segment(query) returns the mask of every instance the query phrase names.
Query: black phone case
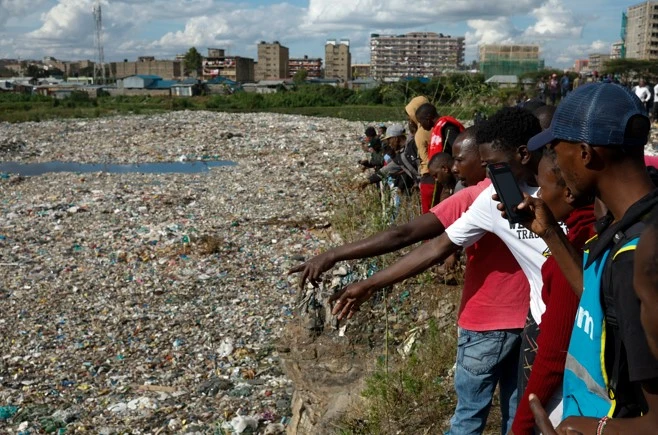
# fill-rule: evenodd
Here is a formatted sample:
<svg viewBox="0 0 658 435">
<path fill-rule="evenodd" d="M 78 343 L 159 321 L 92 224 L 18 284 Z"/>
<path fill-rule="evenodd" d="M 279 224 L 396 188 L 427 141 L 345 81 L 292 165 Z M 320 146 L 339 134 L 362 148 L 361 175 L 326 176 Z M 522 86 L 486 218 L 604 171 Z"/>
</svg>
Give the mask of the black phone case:
<svg viewBox="0 0 658 435">
<path fill-rule="evenodd" d="M 490 178 L 501 203 L 504 205 L 507 218 L 510 223 L 518 223 L 522 221 L 523 216 L 514 210 L 517 205 L 523 201 L 523 196 L 518 185 L 518 183 L 514 177 L 508 164 L 506 163 L 498 163 L 494 164 L 488 164 L 487 169 Z M 504 173 L 508 173 L 514 180 L 515 189 L 508 188 L 504 189 L 497 177 Z"/>
</svg>

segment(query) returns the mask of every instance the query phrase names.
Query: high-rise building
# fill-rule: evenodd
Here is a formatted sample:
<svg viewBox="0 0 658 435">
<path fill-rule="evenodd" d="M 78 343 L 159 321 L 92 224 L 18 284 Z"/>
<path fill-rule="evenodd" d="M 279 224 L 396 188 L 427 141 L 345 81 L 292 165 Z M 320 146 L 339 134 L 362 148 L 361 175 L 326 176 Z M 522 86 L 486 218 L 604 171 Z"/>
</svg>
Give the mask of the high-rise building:
<svg viewBox="0 0 658 435">
<path fill-rule="evenodd" d="M 622 41 L 618 41 L 616 42 L 611 44 L 610 60 L 611 59 L 619 59 L 623 58 L 624 46 L 624 42 Z"/>
<path fill-rule="evenodd" d="M 289 49 L 278 42 L 268 43 L 261 41 L 258 45 L 258 62 L 255 67 L 255 79 L 258 81 L 272 79 L 287 79 L 289 75 L 288 71 Z"/>
<path fill-rule="evenodd" d="M 457 37 L 429 32 L 416 32 L 400 35 L 389 35 L 371 34 L 370 38 L 371 60 L 371 76 L 377 79 L 398 79 L 402 77 L 429 77 L 440 74 L 445 71 L 450 71 L 458 69 L 462 66 L 464 59 L 465 41 L 464 37 Z"/>
<path fill-rule="evenodd" d="M 351 64 L 350 41 L 346 39 L 338 40 L 327 40 L 325 46 L 325 78 L 338 78 L 347 81 L 351 80 Z"/>
<path fill-rule="evenodd" d="M 589 55 L 589 70 L 594 71 L 600 73 L 604 67 L 606 62 L 611 58 L 611 54 L 593 53 Z"/>
<path fill-rule="evenodd" d="M 297 72 L 303 69 L 307 71 L 307 77 L 312 78 L 322 78 L 322 65 L 323 63 L 321 58 L 310 58 L 306 55 L 302 58 L 290 58 L 288 63 L 289 67 L 289 76 L 290 78 L 294 77 Z"/>
<path fill-rule="evenodd" d="M 226 56 L 224 49 L 208 48 L 208 56 L 202 60 L 202 79 L 209 80 L 219 76 L 241 83 L 248 82 L 253 82 L 255 79 L 255 68 L 253 59 L 237 56 Z"/>
<path fill-rule="evenodd" d="M 540 49 L 538 45 L 498 44 L 488 44 L 479 46 L 479 62 L 480 70 L 487 80 L 496 75 L 514 75 L 519 76 L 525 73 L 530 72 L 537 71 L 544 68 L 544 60 L 540 58 Z"/>
<path fill-rule="evenodd" d="M 629 58 L 653 60 L 658 59 L 658 2 L 654 1 L 649 1 L 629 7 L 622 18 L 622 36 L 623 40 L 622 53 L 622 57 Z"/>
</svg>

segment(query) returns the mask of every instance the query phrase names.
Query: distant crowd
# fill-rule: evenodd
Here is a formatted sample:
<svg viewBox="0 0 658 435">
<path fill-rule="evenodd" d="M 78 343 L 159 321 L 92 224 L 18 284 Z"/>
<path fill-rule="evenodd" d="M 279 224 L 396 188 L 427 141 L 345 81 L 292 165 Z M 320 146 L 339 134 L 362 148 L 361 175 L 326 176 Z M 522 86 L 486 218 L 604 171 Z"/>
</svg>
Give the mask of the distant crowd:
<svg viewBox="0 0 658 435">
<path fill-rule="evenodd" d="M 539 101 L 555 105 L 563 98 L 582 85 L 590 83 L 611 83 L 620 85 L 628 88 L 634 93 L 646 107 L 647 113 L 654 122 L 658 120 L 658 83 L 651 85 L 643 78 L 633 81 L 622 80 L 619 76 L 611 74 L 600 75 L 595 71 L 590 75 L 577 75 L 572 81 L 566 73 L 559 77 L 555 72 L 549 76 L 539 78 L 536 85 L 536 97 Z M 518 104 L 528 100 L 523 93 L 519 98 Z"/>
<path fill-rule="evenodd" d="M 300 274 L 300 285 L 317 284 L 323 274 L 341 261 L 377 256 L 425 241 L 392 265 L 365 280 L 351 284 L 330 298 L 337 318 L 350 318 L 378 291 L 447 261 L 463 249 L 465 272 L 458 318 L 458 345 L 454 380 L 457 402 L 447 434 L 482 434 L 498 388 L 503 434 L 658 434 L 658 169 L 658 159 L 644 154 L 651 128 L 648 109 L 658 91 L 651 92 L 643 80 L 632 89 L 615 83 L 612 77 L 590 83 L 567 83 L 553 75 L 538 98 L 520 102 L 516 107 L 505 107 L 466 129 L 458 119 L 440 114 L 425 96 L 416 97 L 405 107 L 409 123 L 367 128 L 361 147 L 370 155 L 359 163 L 368 174 L 364 185 L 379 185 L 398 196 L 419 193 L 421 214 L 414 219 L 358 241 L 333 248 L 290 270 Z M 524 200 L 511 206 L 521 221 L 512 223 L 488 175 L 487 168 L 503 167 L 512 173 Z"/>
</svg>

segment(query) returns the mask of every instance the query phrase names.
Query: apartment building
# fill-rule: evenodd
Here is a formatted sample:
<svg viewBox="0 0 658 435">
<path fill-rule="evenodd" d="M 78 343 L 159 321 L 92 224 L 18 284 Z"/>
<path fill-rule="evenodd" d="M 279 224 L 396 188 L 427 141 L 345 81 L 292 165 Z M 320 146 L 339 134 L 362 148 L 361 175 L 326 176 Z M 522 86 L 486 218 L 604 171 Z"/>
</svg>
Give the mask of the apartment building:
<svg viewBox="0 0 658 435">
<path fill-rule="evenodd" d="M 479 47 L 479 63 L 481 73 L 488 79 L 496 75 L 512 75 L 519 76 L 525 73 L 539 70 L 544 68 L 544 60 L 540 58 L 540 47 L 536 45 L 506 44 L 486 44 Z"/>
<path fill-rule="evenodd" d="M 611 55 L 610 59 L 619 59 L 624 58 L 625 54 L 624 43 L 623 41 L 618 41 L 616 42 L 611 44 L 611 50 L 610 55 Z"/>
<path fill-rule="evenodd" d="M 123 62 L 113 62 L 109 65 L 113 75 L 118 79 L 137 75 L 158 76 L 165 80 L 174 80 L 182 78 L 183 74 L 183 69 L 182 62 L 177 60 L 157 60 L 151 56 L 141 56 L 134 62 L 130 62 L 126 60 Z"/>
<path fill-rule="evenodd" d="M 202 59 L 202 80 L 210 80 L 216 77 L 223 77 L 239 83 L 252 82 L 255 80 L 255 64 L 253 59 L 239 56 L 225 56 L 225 49 L 212 48 L 208 48 L 208 55 Z"/>
<path fill-rule="evenodd" d="M 310 78 L 322 78 L 322 68 L 323 62 L 321 58 L 309 58 L 306 54 L 301 58 L 290 58 L 288 63 L 289 75 L 290 78 L 294 77 L 297 72 L 301 70 L 306 70 L 308 74 L 307 77 Z"/>
<path fill-rule="evenodd" d="M 258 53 L 258 61 L 255 67 L 255 81 L 274 79 L 285 79 L 289 77 L 288 67 L 289 55 L 289 49 L 278 42 L 268 43 L 261 41 L 258 45 L 257 49 Z"/>
<path fill-rule="evenodd" d="M 377 79 L 398 79 L 402 77 L 430 77 L 446 71 L 453 71 L 459 69 L 464 61 L 465 37 L 453 37 L 449 35 L 438 34 L 433 32 L 414 32 L 401 35 L 389 35 L 371 34 L 370 39 L 371 63 L 371 76 Z"/>
<path fill-rule="evenodd" d="M 610 54 L 597 53 L 589 54 L 589 69 L 593 72 L 595 71 L 600 73 L 604 67 L 606 62 L 612 58 Z"/>
<path fill-rule="evenodd" d="M 369 64 L 352 64 L 352 77 L 353 79 L 360 78 L 360 79 L 367 78 L 371 77 L 371 65 Z"/>
<path fill-rule="evenodd" d="M 338 78 L 345 81 L 349 81 L 352 77 L 351 64 L 350 41 L 346 39 L 337 40 L 331 39 L 326 41 L 325 48 L 325 78 Z"/>
<path fill-rule="evenodd" d="M 578 73 L 584 72 L 589 70 L 589 59 L 577 59 L 574 64 L 574 71 Z"/>
<path fill-rule="evenodd" d="M 628 8 L 622 19 L 622 34 L 624 38 L 622 49 L 622 57 L 639 59 L 654 60 L 658 59 L 658 2 L 654 1 L 647 1 Z"/>
</svg>

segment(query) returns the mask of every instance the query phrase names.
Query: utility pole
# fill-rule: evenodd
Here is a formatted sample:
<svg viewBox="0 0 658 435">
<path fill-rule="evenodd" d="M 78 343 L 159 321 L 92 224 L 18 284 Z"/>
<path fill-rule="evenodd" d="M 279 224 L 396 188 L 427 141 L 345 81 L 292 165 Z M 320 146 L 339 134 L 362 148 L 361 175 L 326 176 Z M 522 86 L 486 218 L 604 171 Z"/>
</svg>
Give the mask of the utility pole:
<svg viewBox="0 0 658 435">
<path fill-rule="evenodd" d="M 98 83 L 97 79 L 99 79 L 103 84 L 106 83 L 105 64 L 102 37 L 102 33 L 103 29 L 102 24 L 102 17 L 100 0 L 96 0 L 96 3 L 93 8 L 93 15 L 95 23 L 95 46 L 97 58 L 97 62 L 94 66 L 94 84 Z M 100 75 L 99 77 L 97 70 L 100 69 Z"/>
</svg>

